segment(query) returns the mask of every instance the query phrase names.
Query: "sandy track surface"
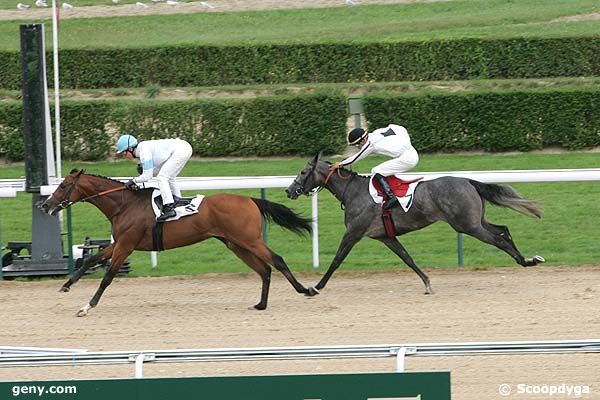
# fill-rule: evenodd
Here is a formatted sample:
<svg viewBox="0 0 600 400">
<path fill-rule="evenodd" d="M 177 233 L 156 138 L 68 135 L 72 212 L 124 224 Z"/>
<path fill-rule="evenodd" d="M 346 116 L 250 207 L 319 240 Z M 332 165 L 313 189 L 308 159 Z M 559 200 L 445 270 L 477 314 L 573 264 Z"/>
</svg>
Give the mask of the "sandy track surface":
<svg viewBox="0 0 600 400">
<path fill-rule="evenodd" d="M 335 276 L 321 295 L 310 299 L 296 294 L 284 278 L 274 272 L 269 308 L 261 312 L 246 308 L 258 301 L 260 286 L 258 277 L 251 275 L 209 275 L 182 277 L 117 279 L 107 291 L 99 306 L 83 319 L 74 317 L 75 311 L 89 300 L 99 283 L 97 279 L 87 279 L 77 284 L 70 293 L 57 293 L 61 281 L 19 282 L 0 282 L 0 308 L 2 345 L 77 348 L 93 351 L 240 347 L 394 344 L 444 342 L 589 339 L 600 338 L 600 270 L 596 267 L 537 267 L 529 269 L 507 268 L 484 271 L 429 271 L 435 295 L 425 296 L 420 280 L 413 273 L 404 271 L 371 274 L 341 273 Z M 582 398 L 600 399 L 600 354 L 576 355 L 453 357 L 407 358 L 407 370 L 451 370 L 454 399 L 494 399 L 501 383 L 590 385 L 593 394 Z M 188 376 L 381 371 L 394 371 L 394 358 L 381 359 L 167 364 L 147 364 L 144 376 Z M 0 369 L 0 380 L 119 377 L 132 377 L 133 365 L 102 366 Z M 301 275 L 300 280 L 310 286 L 319 278 L 314 275 Z"/>
</svg>

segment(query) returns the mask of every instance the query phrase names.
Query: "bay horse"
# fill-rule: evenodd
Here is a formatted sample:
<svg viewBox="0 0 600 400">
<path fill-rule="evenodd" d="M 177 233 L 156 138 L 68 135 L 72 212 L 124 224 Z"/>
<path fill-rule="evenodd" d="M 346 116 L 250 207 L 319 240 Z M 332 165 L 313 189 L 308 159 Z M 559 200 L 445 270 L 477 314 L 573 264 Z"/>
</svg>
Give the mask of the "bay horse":
<svg viewBox="0 0 600 400">
<path fill-rule="evenodd" d="M 262 281 L 260 301 L 252 307 L 263 311 L 267 306 L 272 265 L 283 274 L 298 293 L 314 296 L 314 289 L 307 289 L 294 276 L 282 258 L 266 246 L 262 238 L 262 217 L 298 234 L 311 232 L 310 220 L 303 218 L 290 209 L 277 203 L 245 196 L 221 193 L 205 197 L 200 205 L 198 213 L 175 221 L 165 222 L 163 226 L 164 250 L 190 245 L 211 238 L 216 238 L 259 275 Z M 65 282 L 59 291 L 66 292 L 91 267 L 110 258 L 111 263 L 91 301 L 79 309 L 76 316 L 84 316 L 96 305 L 127 257 L 135 250 L 153 251 L 152 229 L 156 223 L 151 201 L 153 189 L 127 190 L 122 182 L 105 177 L 88 174 L 83 170 L 74 169 L 60 184 L 53 194 L 41 205 L 42 210 L 52 215 L 78 202 L 89 202 L 98 208 L 111 222 L 114 242 L 92 257 L 86 260 L 81 268 Z"/>
<path fill-rule="evenodd" d="M 507 227 L 492 224 L 485 220 L 484 215 L 486 201 L 498 206 L 506 207 L 530 216 L 542 218 L 542 211 L 535 201 L 523 199 L 509 186 L 490 184 L 464 178 L 446 176 L 419 183 L 415 190 L 413 204 L 407 213 L 399 206 L 390 209 L 395 226 L 395 235 L 399 236 L 409 232 L 421 229 L 438 221 L 445 221 L 457 232 L 468 234 L 486 243 L 494 245 L 514 258 L 516 262 L 524 267 L 534 266 L 545 261 L 543 257 L 535 256 L 529 259 L 525 259 L 515 245 Z M 383 224 L 381 206 L 373 201 L 368 188 L 370 177 L 363 176 L 344 168 L 333 170 L 329 162 L 321 160 L 321 152 L 309 161 L 286 190 L 289 199 L 297 199 L 301 194 L 308 195 L 314 190 L 327 189 L 341 202 L 345 212 L 345 222 L 346 230 L 334 258 L 325 274 L 314 288 L 316 294 L 323 289 L 334 272 L 341 264 L 356 243 L 366 236 L 382 242 L 418 274 L 425 286 L 425 294 L 432 293 L 429 277 L 418 267 L 401 243 L 394 237 L 388 237 Z"/>
</svg>

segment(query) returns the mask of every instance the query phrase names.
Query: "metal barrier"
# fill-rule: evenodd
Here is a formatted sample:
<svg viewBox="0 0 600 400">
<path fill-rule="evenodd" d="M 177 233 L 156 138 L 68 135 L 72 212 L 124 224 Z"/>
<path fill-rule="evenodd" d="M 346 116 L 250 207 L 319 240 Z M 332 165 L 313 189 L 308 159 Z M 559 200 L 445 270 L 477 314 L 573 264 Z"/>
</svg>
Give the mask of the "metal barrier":
<svg viewBox="0 0 600 400">
<path fill-rule="evenodd" d="M 116 364 L 135 363 L 135 377 L 143 377 L 142 369 L 144 362 L 154 362 L 158 363 L 199 361 L 206 362 L 317 359 L 397 357 L 396 368 L 398 372 L 404 371 L 404 356 L 460 356 L 534 354 L 600 353 L 600 339 L 582 340 L 491 342 L 444 343 L 428 343 L 373 345 L 313 347 L 234 348 L 130 351 L 102 352 L 85 352 L 7 355 L 0 354 L 0 367 L 15 367 L 73 365 Z"/>
</svg>

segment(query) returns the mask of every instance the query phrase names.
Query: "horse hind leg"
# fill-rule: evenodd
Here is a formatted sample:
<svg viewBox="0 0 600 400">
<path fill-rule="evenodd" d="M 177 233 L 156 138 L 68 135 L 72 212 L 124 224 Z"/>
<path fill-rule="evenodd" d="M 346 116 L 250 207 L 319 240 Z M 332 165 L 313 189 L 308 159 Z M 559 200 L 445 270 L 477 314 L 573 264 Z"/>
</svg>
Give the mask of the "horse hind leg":
<svg viewBox="0 0 600 400">
<path fill-rule="evenodd" d="M 481 225 L 470 230 L 463 231 L 468 234 L 486 243 L 491 244 L 507 253 L 520 265 L 524 267 L 534 266 L 545 261 L 542 257 L 536 256 L 530 259 L 525 259 L 519 251 L 513 241 L 507 227 L 488 223 L 487 221 L 483 221 Z"/>
<path fill-rule="evenodd" d="M 288 281 L 294 288 L 297 292 L 309 296 L 313 296 L 319 293 L 317 290 L 312 288 L 308 289 L 301 284 L 296 278 L 291 271 L 281 256 L 274 252 L 266 246 L 262 240 L 259 240 L 247 247 L 248 250 L 261 260 L 274 267 L 284 275 Z"/>
<path fill-rule="evenodd" d="M 222 240 L 231 251 L 246 264 L 256 272 L 257 272 L 261 279 L 262 283 L 260 302 L 249 309 L 265 310 L 267 306 L 269 291 L 270 287 L 271 271 L 270 266 L 262 261 L 247 250 L 231 242 Z"/>
<path fill-rule="evenodd" d="M 509 231 L 507 226 L 498 225 L 492 224 L 486 221 L 484 221 L 488 228 L 489 229 L 496 232 L 500 236 L 508 242 L 510 246 L 512 246 L 515 251 L 520 254 L 515 244 Z M 529 259 L 525 259 L 525 265 L 521 264 L 526 267 L 529 266 L 534 266 L 545 262 L 544 258 L 536 254 L 535 256 Z"/>
</svg>

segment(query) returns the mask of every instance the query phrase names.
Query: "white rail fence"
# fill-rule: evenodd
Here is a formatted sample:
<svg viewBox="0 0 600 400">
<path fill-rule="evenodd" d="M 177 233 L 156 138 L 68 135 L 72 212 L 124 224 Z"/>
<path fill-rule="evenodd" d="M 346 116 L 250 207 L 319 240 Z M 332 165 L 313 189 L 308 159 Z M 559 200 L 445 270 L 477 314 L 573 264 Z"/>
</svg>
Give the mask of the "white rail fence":
<svg viewBox="0 0 600 400">
<path fill-rule="evenodd" d="M 87 352 L 80 350 L 68 351 L 64 349 L 41 349 L 36 353 L 34 348 L 20 348 L 0 347 L 0 367 L 60 366 L 124 364 L 135 363 L 135 376 L 139 378 L 143 377 L 143 362 L 163 363 L 241 361 L 285 360 L 396 357 L 396 370 L 401 373 L 405 368 L 405 356 L 482 356 L 503 355 L 600 353 L 600 339 L 582 340 L 529 341 L 495 342 L 436 343 L 336 346 L 249 348 L 197 349 L 97 352 Z"/>
<path fill-rule="evenodd" d="M 512 170 L 490 171 L 462 171 L 410 173 L 404 174 L 405 179 L 414 179 L 420 177 L 431 179 L 443 176 L 451 176 L 468 178 L 488 183 L 558 182 L 593 181 L 600 181 L 600 168 L 592 168 L 588 169 L 562 169 L 540 170 Z M 240 176 L 238 177 L 178 177 L 177 181 L 182 190 L 187 191 L 249 189 L 259 189 L 286 188 L 291 184 L 294 178 L 293 176 Z M 313 227 L 312 246 L 312 258 L 314 267 L 319 267 L 318 214 L 318 195 L 313 195 L 312 200 L 312 223 Z M 0 179 L 0 197 L 15 197 L 16 193 L 25 190 L 25 179 Z M 41 195 L 50 195 L 61 181 L 57 180 L 50 185 L 41 187 Z M 157 186 L 156 182 L 150 180 L 149 186 Z M 126 180 L 130 178 L 114 178 L 117 179 Z"/>
</svg>

